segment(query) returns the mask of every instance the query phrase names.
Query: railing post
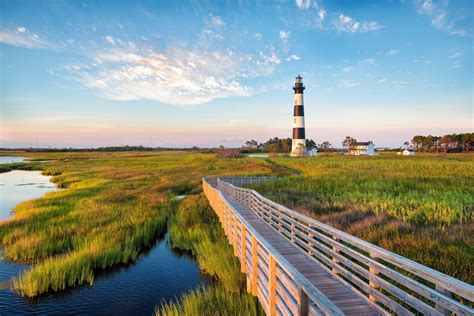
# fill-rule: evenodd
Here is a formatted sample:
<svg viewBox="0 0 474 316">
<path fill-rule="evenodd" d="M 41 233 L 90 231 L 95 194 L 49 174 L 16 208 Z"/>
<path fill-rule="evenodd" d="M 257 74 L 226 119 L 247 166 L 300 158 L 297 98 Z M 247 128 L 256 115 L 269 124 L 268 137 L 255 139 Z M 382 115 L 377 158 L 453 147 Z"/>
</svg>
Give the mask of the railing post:
<svg viewBox="0 0 474 316">
<path fill-rule="evenodd" d="M 241 271 L 244 273 L 248 272 L 247 271 L 247 250 L 246 252 L 247 247 L 246 232 L 246 228 L 244 224 L 242 222 L 241 227 Z"/>
<path fill-rule="evenodd" d="M 334 256 L 333 256 L 332 260 L 335 264 L 339 264 L 339 260 Z M 339 253 L 339 251 L 337 247 L 333 246 L 332 249 L 335 253 Z M 337 269 L 333 267 L 332 270 L 332 272 L 336 274 L 340 272 Z M 339 242 L 339 239 L 335 236 L 333 236 L 333 239 L 338 242 Z"/>
<path fill-rule="evenodd" d="M 299 288 L 298 291 L 299 296 L 298 313 L 299 316 L 307 316 L 309 312 L 309 307 L 308 296 L 305 291 L 301 288 Z"/>
<path fill-rule="evenodd" d="M 369 285 L 372 289 L 377 290 L 378 288 L 377 284 L 373 281 L 372 280 L 373 276 L 374 276 L 378 275 L 379 271 L 373 267 L 371 266 L 369 266 L 370 277 L 369 281 Z M 372 302 L 376 302 L 377 301 L 376 297 L 370 294 L 369 293 L 369 298 Z M 376 260 L 376 256 L 371 253 L 370 256 L 373 260 Z"/>
<path fill-rule="evenodd" d="M 296 226 L 293 222 L 291 225 L 292 229 L 291 230 L 291 243 L 295 243 L 295 239 L 296 233 L 295 234 L 294 230 Z"/>
<path fill-rule="evenodd" d="M 451 312 L 445 308 L 441 305 L 440 304 L 436 304 L 436 310 L 440 312 L 441 314 L 446 315 L 451 315 Z M 443 288 L 438 285 L 435 286 L 435 287 L 437 291 L 449 297 L 451 297 L 451 296 L 450 292 L 447 291 Z"/>
<path fill-rule="evenodd" d="M 258 248 L 258 244 L 257 240 L 255 236 L 252 236 L 252 295 L 257 296 L 258 292 L 258 266 L 257 268 L 258 262 L 258 258 L 257 254 Z"/>
<path fill-rule="evenodd" d="M 270 315 L 272 316 L 276 315 L 276 263 L 275 259 L 273 255 L 269 254 L 269 305 Z"/>
<path fill-rule="evenodd" d="M 233 235 L 233 239 L 234 255 L 238 257 L 239 256 L 238 249 L 238 226 L 237 217 L 234 213 L 233 218 L 233 230 L 234 234 Z"/>
<path fill-rule="evenodd" d="M 308 251 L 308 255 L 311 256 L 313 255 L 312 247 L 315 245 L 310 241 L 308 242 L 308 246 L 310 249 Z M 310 239 L 314 237 L 314 235 L 312 233 L 308 233 L 308 236 Z"/>
</svg>

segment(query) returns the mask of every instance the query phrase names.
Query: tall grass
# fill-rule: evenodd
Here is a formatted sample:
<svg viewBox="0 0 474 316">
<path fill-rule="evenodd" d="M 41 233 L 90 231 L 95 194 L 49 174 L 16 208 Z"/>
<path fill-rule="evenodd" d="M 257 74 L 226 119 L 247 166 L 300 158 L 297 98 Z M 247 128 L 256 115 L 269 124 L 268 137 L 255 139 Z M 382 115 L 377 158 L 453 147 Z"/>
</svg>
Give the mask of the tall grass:
<svg viewBox="0 0 474 316">
<path fill-rule="evenodd" d="M 155 312 L 157 316 L 161 315 L 166 316 L 174 316 L 217 315 L 228 316 L 241 315 L 263 315 L 262 309 L 260 308 L 256 299 L 248 295 L 242 295 L 230 293 L 221 287 L 217 286 L 200 289 L 184 294 L 181 299 L 181 303 L 173 303 L 163 304 L 161 308 L 157 308 Z"/>
<path fill-rule="evenodd" d="M 175 247 L 191 251 L 196 257 L 200 268 L 215 279 L 217 285 L 189 292 L 181 297 L 180 301 L 162 305 L 160 309 L 155 310 L 157 315 L 256 315 L 263 314 L 263 310 L 259 306 L 257 299 L 245 293 L 245 276 L 240 270 L 240 264 L 226 238 L 216 215 L 209 205 L 204 194 L 187 197 L 179 207 L 177 211 L 170 215 L 169 228 L 171 244 Z"/>
<path fill-rule="evenodd" d="M 275 168 L 263 161 L 248 159 L 219 159 L 209 154 L 153 153 L 27 153 L 34 159 L 55 160 L 46 164 L 42 173 L 53 175 L 52 181 L 65 190 L 49 193 L 43 198 L 22 203 L 15 208 L 13 217 L 0 223 L 0 244 L 4 249 L 5 258 L 33 263 L 32 267 L 13 279 L 13 288 L 21 295 L 31 297 L 50 291 L 56 291 L 86 283 L 92 284 L 96 271 L 135 260 L 143 247 L 151 244 L 157 237 L 165 232 L 169 216 L 176 210 L 179 202 L 172 198 L 178 194 L 194 194 L 200 192 L 201 178 L 210 174 L 271 174 Z M 230 267 L 236 266 L 235 259 L 229 257 L 219 266 L 204 260 L 204 251 L 226 253 L 232 248 L 219 240 L 222 233 L 217 226 L 202 226 L 200 233 L 210 237 L 194 247 L 193 253 L 200 254 L 200 264 L 210 274 L 216 276 L 223 270 L 222 278 L 227 290 L 242 284 L 241 276 L 229 272 Z M 212 220 L 208 209 L 200 215 Z M 13 168 L 27 168 L 30 164 L 13 166 Z M 208 170 L 207 165 L 216 166 L 215 170 Z"/>
<path fill-rule="evenodd" d="M 474 200 L 474 154 L 454 154 L 452 155 L 423 155 L 412 157 L 402 157 L 394 155 L 370 157 L 327 156 L 315 158 L 292 159 L 288 158 L 270 158 L 277 165 L 296 170 L 302 175 L 286 177 L 277 182 L 267 182 L 253 187 L 269 198 L 321 221 L 433 268 L 470 283 L 474 282 L 474 224 L 473 220 Z"/>
</svg>

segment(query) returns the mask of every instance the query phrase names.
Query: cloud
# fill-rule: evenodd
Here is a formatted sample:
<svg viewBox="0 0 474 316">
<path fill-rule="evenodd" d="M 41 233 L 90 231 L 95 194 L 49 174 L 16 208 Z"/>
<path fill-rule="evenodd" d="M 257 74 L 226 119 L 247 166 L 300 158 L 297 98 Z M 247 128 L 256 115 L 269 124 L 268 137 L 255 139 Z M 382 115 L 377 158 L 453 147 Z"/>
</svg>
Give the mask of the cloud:
<svg viewBox="0 0 474 316">
<path fill-rule="evenodd" d="M 220 18 L 222 17 L 216 16 L 212 16 L 211 19 L 212 24 L 216 27 L 220 27 L 225 25 L 225 22 Z"/>
<path fill-rule="evenodd" d="M 188 105 L 205 103 L 216 99 L 237 96 L 249 96 L 253 93 L 252 89 L 243 84 L 242 80 L 270 74 L 281 61 L 273 48 L 268 52 L 260 51 L 258 56 L 241 54 L 229 49 L 220 51 L 216 50 L 209 51 L 200 49 L 191 50 L 179 49 L 171 49 L 164 51 L 156 51 L 149 48 L 139 52 L 125 44 L 121 46 L 116 46 L 112 49 L 96 55 L 91 65 L 69 66 L 64 69 L 74 78 L 86 86 L 95 90 L 102 96 L 107 99 L 124 101 L 145 99 L 158 101 L 174 105 Z"/>
<path fill-rule="evenodd" d="M 285 59 L 288 61 L 294 60 L 298 60 L 302 59 L 298 56 L 293 54 L 294 55 L 292 55 Z"/>
<path fill-rule="evenodd" d="M 448 57 L 448 59 L 450 59 L 452 63 L 450 67 L 447 69 L 452 69 L 461 68 L 462 66 L 462 59 L 464 55 L 462 52 L 455 52 Z"/>
<path fill-rule="evenodd" d="M 414 62 L 416 63 L 431 64 L 432 62 L 432 61 L 423 56 L 420 57 L 415 59 Z"/>
<path fill-rule="evenodd" d="M 105 35 L 105 40 L 110 43 L 110 44 L 115 46 L 115 41 L 113 37 L 109 35 L 107 35 L 106 37 Z"/>
<path fill-rule="evenodd" d="M 431 20 L 431 24 L 436 28 L 456 36 L 472 36 L 472 8 L 461 8 L 455 12 L 455 10 L 449 8 L 449 1 L 445 0 L 442 0 L 438 2 L 434 2 L 431 0 L 417 0 L 415 3 L 418 9 L 419 14 L 428 16 Z M 471 13 L 466 15 L 464 11 L 468 12 L 471 11 Z"/>
<path fill-rule="evenodd" d="M 49 49 L 53 50 L 58 49 L 58 46 L 41 37 L 37 34 L 29 31 L 26 27 L 20 26 L 13 30 L 9 30 L 4 27 L 0 28 L 0 43 L 18 47 L 22 47 L 32 49 Z"/>
<path fill-rule="evenodd" d="M 353 71 L 354 67 L 348 66 L 347 67 L 343 67 L 342 70 L 347 73 L 349 73 Z"/>
<path fill-rule="evenodd" d="M 464 54 L 461 52 L 456 52 L 449 56 L 449 59 L 457 59 L 461 58 Z"/>
<path fill-rule="evenodd" d="M 344 79 L 346 80 L 341 80 L 338 85 L 340 87 L 346 88 L 350 88 L 355 87 L 360 85 L 359 83 L 349 79 Z"/>
<path fill-rule="evenodd" d="M 361 60 L 360 59 L 359 63 L 362 64 L 374 65 L 376 63 L 376 59 L 374 58 L 369 58 Z"/>
<path fill-rule="evenodd" d="M 306 10 L 312 7 L 312 1 L 310 0 L 295 0 L 296 4 L 299 9 Z"/>
<path fill-rule="evenodd" d="M 260 33 L 255 33 L 254 37 L 259 41 L 262 39 L 262 34 Z"/>
<path fill-rule="evenodd" d="M 391 49 L 390 50 L 386 52 L 386 53 L 387 56 L 391 56 L 399 54 L 400 52 L 399 50 Z"/>
<path fill-rule="evenodd" d="M 386 79 L 384 78 L 377 80 L 378 85 L 379 84 L 384 84 L 382 83 L 386 82 Z"/>
<path fill-rule="evenodd" d="M 290 32 L 280 31 L 279 34 L 280 39 L 284 42 L 287 42 L 288 38 L 289 38 Z"/>
<path fill-rule="evenodd" d="M 380 29 L 383 27 L 376 21 L 371 21 L 367 22 L 367 21 L 360 22 L 351 17 L 340 14 L 338 18 L 333 21 L 333 25 L 338 32 L 356 33 L 361 33 L 375 31 Z"/>
</svg>

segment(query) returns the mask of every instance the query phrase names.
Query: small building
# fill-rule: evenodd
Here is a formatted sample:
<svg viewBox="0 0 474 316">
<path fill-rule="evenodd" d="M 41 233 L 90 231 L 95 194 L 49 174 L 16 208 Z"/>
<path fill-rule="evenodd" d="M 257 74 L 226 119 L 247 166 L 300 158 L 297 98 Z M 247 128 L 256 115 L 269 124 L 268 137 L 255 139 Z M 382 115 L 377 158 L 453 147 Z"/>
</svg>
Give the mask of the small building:
<svg viewBox="0 0 474 316">
<path fill-rule="evenodd" d="M 349 146 L 349 155 L 374 155 L 375 153 L 375 147 L 372 141 L 368 141 L 370 142 L 358 142 L 354 143 Z"/>
<path fill-rule="evenodd" d="M 415 155 L 415 151 L 412 149 L 405 149 L 402 151 L 402 155 L 407 156 L 413 156 Z"/>
</svg>

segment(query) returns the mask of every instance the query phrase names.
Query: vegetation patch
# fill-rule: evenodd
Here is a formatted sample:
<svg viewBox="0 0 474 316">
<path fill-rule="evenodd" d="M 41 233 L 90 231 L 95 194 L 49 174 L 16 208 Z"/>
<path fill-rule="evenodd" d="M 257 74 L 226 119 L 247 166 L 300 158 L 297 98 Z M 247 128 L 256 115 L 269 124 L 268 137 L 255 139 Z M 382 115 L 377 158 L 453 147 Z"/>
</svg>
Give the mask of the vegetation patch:
<svg viewBox="0 0 474 316">
<path fill-rule="evenodd" d="M 283 178 L 281 181 L 264 183 L 251 186 L 270 199 L 358 237 L 469 283 L 474 283 L 474 225 L 473 221 L 474 199 L 474 154 L 457 154 L 443 155 L 421 154 L 414 157 L 403 157 L 396 155 L 384 155 L 372 157 L 328 156 L 294 159 L 281 157 L 269 158 L 276 165 L 297 170 L 301 173 L 300 177 L 292 176 Z"/>
</svg>

